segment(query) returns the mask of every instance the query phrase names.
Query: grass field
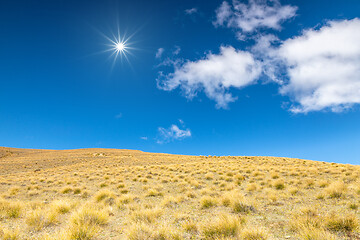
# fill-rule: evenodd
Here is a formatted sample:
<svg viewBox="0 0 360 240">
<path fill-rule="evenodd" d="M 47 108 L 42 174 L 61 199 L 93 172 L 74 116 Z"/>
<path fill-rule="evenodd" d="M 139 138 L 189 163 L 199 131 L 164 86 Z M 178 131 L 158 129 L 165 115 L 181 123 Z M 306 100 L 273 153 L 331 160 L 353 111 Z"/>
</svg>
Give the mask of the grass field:
<svg viewBox="0 0 360 240">
<path fill-rule="evenodd" d="M 221 157 L 209 156 L 190 156 L 148 153 L 130 150 L 102 149 L 90 149 L 55 151 L 51 150 L 31 150 L 7 148 L 0 148 L 0 239 L 181 239 L 301 239 L 316 240 L 339 239 L 360 239 L 360 166 L 320 162 L 289 158 L 232 156 Z"/>
</svg>

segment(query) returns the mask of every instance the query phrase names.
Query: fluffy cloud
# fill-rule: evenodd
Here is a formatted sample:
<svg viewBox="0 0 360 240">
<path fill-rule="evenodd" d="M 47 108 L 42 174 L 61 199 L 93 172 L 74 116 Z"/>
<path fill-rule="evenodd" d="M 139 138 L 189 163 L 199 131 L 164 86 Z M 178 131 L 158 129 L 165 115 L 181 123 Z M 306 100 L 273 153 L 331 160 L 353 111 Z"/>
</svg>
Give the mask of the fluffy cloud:
<svg viewBox="0 0 360 240">
<path fill-rule="evenodd" d="M 356 18 L 352 20 L 335 21 L 331 21 L 326 25 L 317 30 L 313 29 L 307 30 L 300 36 L 284 41 L 278 50 L 278 56 L 283 59 L 286 65 L 289 81 L 279 89 L 282 94 L 291 96 L 296 103 L 292 106 L 290 110 L 295 113 L 303 113 L 328 109 L 335 111 L 341 111 L 352 106 L 354 104 L 360 103 L 360 20 Z"/>
<path fill-rule="evenodd" d="M 162 143 L 169 142 L 175 140 L 181 140 L 188 137 L 191 137 L 191 131 L 188 129 L 183 129 L 185 130 L 180 129 L 177 125 L 174 124 L 169 127 L 170 128 L 164 129 L 166 128 L 160 127 L 158 129 L 159 137 L 157 141 L 157 143 Z"/>
<path fill-rule="evenodd" d="M 209 98 L 216 101 L 216 108 L 226 108 L 229 102 L 232 102 L 236 100 L 227 90 L 232 87 L 237 88 L 241 88 L 254 83 L 261 73 L 261 69 L 260 64 L 253 58 L 252 53 L 236 50 L 232 47 L 223 47 L 220 48 L 220 53 L 216 54 L 208 53 L 205 58 L 197 61 L 190 61 L 174 64 L 174 72 L 166 75 L 160 74 L 158 81 L 158 87 L 164 90 L 170 91 L 180 87 L 187 98 L 191 99 L 196 96 L 197 92 L 203 90 Z"/>
<path fill-rule="evenodd" d="M 157 59 L 161 58 L 165 50 L 164 48 L 159 48 L 156 53 L 155 56 Z"/>
<path fill-rule="evenodd" d="M 266 28 L 270 29 L 279 30 L 281 29 L 281 23 L 286 20 L 295 16 L 298 7 L 294 6 L 286 5 L 284 6 L 280 4 L 279 0 L 248 0 L 248 4 L 242 3 L 236 0 L 233 0 L 232 7 L 228 2 L 224 1 L 216 11 L 216 20 L 212 23 L 216 26 L 225 26 L 230 28 L 234 28 L 239 30 L 238 37 L 242 39 L 246 34 L 252 33 L 262 28 Z"/>
</svg>

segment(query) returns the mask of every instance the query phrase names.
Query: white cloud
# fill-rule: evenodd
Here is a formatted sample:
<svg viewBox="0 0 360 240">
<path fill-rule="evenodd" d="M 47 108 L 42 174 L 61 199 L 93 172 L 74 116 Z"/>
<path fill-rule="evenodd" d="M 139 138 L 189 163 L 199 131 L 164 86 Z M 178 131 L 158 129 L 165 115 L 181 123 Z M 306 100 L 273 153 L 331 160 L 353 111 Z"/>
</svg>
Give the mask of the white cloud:
<svg viewBox="0 0 360 240">
<path fill-rule="evenodd" d="M 158 129 L 159 137 L 157 141 L 157 143 L 162 143 L 169 142 L 175 140 L 181 140 L 188 137 L 191 137 L 191 131 L 188 129 L 181 129 L 176 125 L 174 124 L 169 127 L 170 128 L 164 129 L 166 128 L 160 127 Z"/>
<path fill-rule="evenodd" d="M 356 18 L 352 20 L 332 21 L 318 30 L 312 29 L 304 31 L 302 35 L 283 42 L 278 51 L 278 55 L 283 59 L 286 65 L 289 81 L 279 89 L 282 94 L 291 96 L 296 103 L 290 110 L 295 113 L 303 113 L 328 109 L 335 112 L 340 111 L 360 102 L 360 19 Z"/>
<path fill-rule="evenodd" d="M 231 16 L 233 15 L 233 11 L 232 11 L 231 7 L 228 2 L 224 1 L 220 6 L 215 12 L 216 12 L 216 21 L 212 23 L 216 26 L 220 26 L 224 25 L 226 21 L 228 21 Z"/>
<path fill-rule="evenodd" d="M 279 77 L 284 71 L 284 65 L 283 60 L 278 55 L 278 48 L 273 45 L 275 44 L 279 45 L 280 41 L 276 36 L 271 34 L 265 35 L 258 35 L 255 39 L 255 45 L 252 46 L 250 50 L 254 56 L 261 64 L 262 72 L 264 77 L 266 77 L 261 80 L 266 83 L 267 79 L 275 82 L 279 84 L 283 84 L 283 81 L 281 77 Z"/>
<path fill-rule="evenodd" d="M 115 115 L 115 118 L 118 119 L 122 118 L 122 113 L 117 113 L 119 114 Z"/>
<path fill-rule="evenodd" d="M 186 9 L 185 12 L 185 14 L 190 15 L 194 14 L 198 12 L 198 9 L 196 8 L 189 8 L 191 9 Z"/>
<path fill-rule="evenodd" d="M 159 48 L 156 53 L 155 56 L 157 59 L 161 58 L 165 50 L 164 48 Z"/>
<path fill-rule="evenodd" d="M 173 55 L 175 55 L 175 56 L 179 54 L 181 50 L 182 49 L 178 46 L 175 46 L 175 50 L 173 51 Z"/>
<path fill-rule="evenodd" d="M 212 23 L 216 26 L 225 26 L 231 28 L 239 29 L 238 36 L 240 39 L 244 39 L 244 35 L 255 32 L 259 29 L 265 28 L 277 30 L 281 30 L 281 23 L 286 20 L 295 16 L 297 10 L 297 6 L 286 5 L 282 6 L 279 0 L 248 0 L 248 5 L 236 0 L 232 0 L 232 7 L 228 2 L 224 1 L 216 11 L 216 20 Z"/>
<path fill-rule="evenodd" d="M 148 137 L 144 136 L 142 137 L 139 138 L 146 141 L 147 139 L 148 141 Z"/>
<path fill-rule="evenodd" d="M 230 46 L 226 47 L 222 46 L 219 54 L 208 53 L 205 58 L 197 61 L 188 61 L 181 63 L 174 64 L 174 72 L 166 75 L 160 74 L 158 81 L 158 88 L 165 90 L 170 91 L 180 87 L 187 98 L 191 99 L 196 96 L 197 92 L 203 90 L 209 98 L 216 101 L 216 108 L 226 108 L 230 102 L 237 100 L 227 90 L 232 87 L 237 88 L 241 88 L 254 83 L 261 73 L 261 69 L 260 65 L 253 57 L 251 53 L 237 50 Z"/>
</svg>

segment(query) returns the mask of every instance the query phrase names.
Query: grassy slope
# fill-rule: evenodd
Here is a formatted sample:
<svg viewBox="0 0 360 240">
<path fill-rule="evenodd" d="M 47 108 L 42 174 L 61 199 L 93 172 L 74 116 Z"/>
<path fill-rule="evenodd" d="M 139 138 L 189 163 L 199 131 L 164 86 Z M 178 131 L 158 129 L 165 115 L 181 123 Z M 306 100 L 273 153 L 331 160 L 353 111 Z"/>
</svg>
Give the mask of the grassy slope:
<svg viewBox="0 0 360 240">
<path fill-rule="evenodd" d="M 129 150 L 104 149 L 54 150 L 31 150 L 8 148 L 0 148 L 0 238 L 9 239 L 79 239 L 333 239 L 360 239 L 359 221 L 360 215 L 360 166 L 320 162 L 286 158 L 266 157 L 213 157 L 160 154 Z"/>
</svg>

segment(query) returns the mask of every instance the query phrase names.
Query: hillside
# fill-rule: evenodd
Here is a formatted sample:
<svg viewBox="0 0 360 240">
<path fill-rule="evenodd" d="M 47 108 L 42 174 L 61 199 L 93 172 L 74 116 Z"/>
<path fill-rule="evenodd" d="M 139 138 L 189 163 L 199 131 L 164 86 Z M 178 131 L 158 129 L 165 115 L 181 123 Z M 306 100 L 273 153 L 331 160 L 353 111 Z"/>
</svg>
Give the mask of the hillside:
<svg viewBox="0 0 360 240">
<path fill-rule="evenodd" d="M 192 156 L 150 153 L 140 151 L 111 149 L 41 150 L 6 148 L 0 147 L 0 238 L 5 239 L 257 239 L 360 239 L 360 166 L 321 162 L 289 158 L 233 156 L 220 157 L 210 156 Z"/>
</svg>

